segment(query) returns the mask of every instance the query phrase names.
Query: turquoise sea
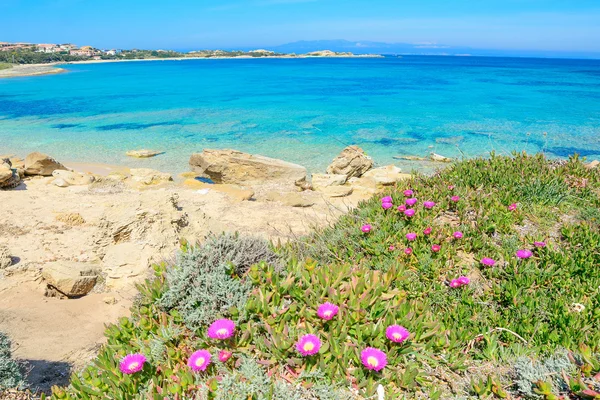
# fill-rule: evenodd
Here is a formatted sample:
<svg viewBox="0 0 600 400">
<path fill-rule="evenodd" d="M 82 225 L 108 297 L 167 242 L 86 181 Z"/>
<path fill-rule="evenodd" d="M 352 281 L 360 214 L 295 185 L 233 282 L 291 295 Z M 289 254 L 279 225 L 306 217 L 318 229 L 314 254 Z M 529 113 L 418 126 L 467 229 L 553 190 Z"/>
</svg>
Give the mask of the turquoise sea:
<svg viewBox="0 0 600 400">
<path fill-rule="evenodd" d="M 349 144 L 361 145 L 380 165 L 395 163 L 409 170 L 414 164 L 393 158 L 404 155 L 426 156 L 431 151 L 452 157 L 486 155 L 491 151 L 509 153 L 514 150 L 543 151 L 551 157 L 565 157 L 576 152 L 591 159 L 600 159 L 600 61 L 540 59 L 405 56 L 401 58 L 307 59 L 256 59 L 161 61 L 67 65 L 68 73 L 24 78 L 0 79 L 0 153 L 26 154 L 37 150 L 53 155 L 60 160 L 150 167 L 174 173 L 185 171 L 190 154 L 206 148 L 233 148 L 299 163 L 314 171 L 323 171 L 333 157 Z M 128 149 L 149 148 L 165 151 L 163 155 L 147 160 L 135 160 L 123 155 Z"/>
</svg>

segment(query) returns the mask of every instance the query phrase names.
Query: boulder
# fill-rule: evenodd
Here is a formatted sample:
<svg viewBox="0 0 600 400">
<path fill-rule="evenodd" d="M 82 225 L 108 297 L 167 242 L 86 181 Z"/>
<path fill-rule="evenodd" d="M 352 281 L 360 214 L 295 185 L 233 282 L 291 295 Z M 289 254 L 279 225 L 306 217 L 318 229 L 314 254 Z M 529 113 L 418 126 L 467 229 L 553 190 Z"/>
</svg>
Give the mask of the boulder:
<svg viewBox="0 0 600 400">
<path fill-rule="evenodd" d="M 246 201 L 251 199 L 254 195 L 254 191 L 236 185 L 230 184 L 212 184 L 199 181 L 195 179 L 187 179 L 183 182 L 185 186 L 195 189 L 200 190 L 208 189 L 223 193 L 239 201 Z"/>
<path fill-rule="evenodd" d="M 62 178 L 57 178 L 53 180 L 52 181 L 51 183 L 58 187 L 67 187 L 70 185 Z"/>
<path fill-rule="evenodd" d="M 319 192 L 329 197 L 345 197 L 353 193 L 353 188 L 350 186 L 330 186 L 328 187 L 323 187 L 318 189 Z"/>
<path fill-rule="evenodd" d="M 348 146 L 334 159 L 327 169 L 327 174 L 337 174 L 346 175 L 348 178 L 353 177 L 359 177 L 372 168 L 373 162 L 371 158 L 365 154 L 364 150 L 357 146 Z"/>
<path fill-rule="evenodd" d="M 68 261 L 59 261 L 45 264 L 42 270 L 42 277 L 50 288 L 55 290 L 68 297 L 79 297 L 85 295 L 91 291 L 96 283 L 99 269 L 97 264 L 92 263 Z"/>
<path fill-rule="evenodd" d="M 272 158 L 244 153 L 234 150 L 212 150 L 206 149 L 201 153 L 195 153 L 190 157 L 189 164 L 193 171 L 197 172 L 217 183 L 248 184 L 257 184 L 274 181 L 293 185 L 297 182 L 306 179 L 306 169 L 299 165 Z"/>
<path fill-rule="evenodd" d="M 158 184 L 174 180 L 171 175 L 167 173 L 163 173 L 152 169 L 146 168 L 139 168 L 137 169 L 131 169 L 130 171 L 133 181 L 143 183 L 141 184 L 147 185 Z"/>
<path fill-rule="evenodd" d="M 371 179 L 378 185 L 384 185 L 382 186 L 392 185 L 401 180 L 410 179 L 411 175 L 409 174 L 402 173 L 400 168 L 394 165 L 389 165 L 383 167 L 377 168 L 370 170 L 363 175 L 363 178 Z"/>
<path fill-rule="evenodd" d="M 24 165 L 25 167 L 25 175 L 34 175 L 51 176 L 55 170 L 67 170 L 67 168 L 53 158 L 45 154 L 36 152 L 30 154 L 26 157 Z"/>
<path fill-rule="evenodd" d="M 17 187 L 20 183 L 22 178 L 17 169 L 12 168 L 12 162 L 8 158 L 0 159 L 0 189 L 6 190 L 11 189 Z"/>
<path fill-rule="evenodd" d="M 347 175 L 337 174 L 322 174 L 316 173 L 312 175 L 312 186 L 315 190 L 326 187 L 343 185 L 347 179 Z"/>
<path fill-rule="evenodd" d="M 12 178 L 13 174 L 13 170 L 9 167 L 8 167 L 4 164 L 0 164 L 0 185 L 1 187 L 3 183 L 5 183 Z"/>
<path fill-rule="evenodd" d="M 163 152 L 159 151 L 144 149 L 140 149 L 142 150 L 133 150 L 126 152 L 126 155 L 131 157 L 140 158 L 148 158 L 163 154 Z"/>
<path fill-rule="evenodd" d="M 69 185 L 89 185 L 95 181 L 94 175 L 83 174 L 78 172 L 63 170 L 56 170 L 51 174 L 58 179 L 62 179 Z"/>
<path fill-rule="evenodd" d="M 438 154 L 432 152 L 431 154 L 430 152 L 430 158 L 432 161 L 441 162 L 452 162 L 452 159 Z"/>
<path fill-rule="evenodd" d="M 12 259 L 8 249 L 6 246 L 0 245 L 0 270 L 2 270 L 12 265 Z"/>
<path fill-rule="evenodd" d="M 315 202 L 300 193 L 295 192 L 283 193 L 273 191 L 266 194 L 266 199 L 269 201 L 279 202 L 285 205 L 292 207 L 309 207 L 315 204 Z"/>
</svg>

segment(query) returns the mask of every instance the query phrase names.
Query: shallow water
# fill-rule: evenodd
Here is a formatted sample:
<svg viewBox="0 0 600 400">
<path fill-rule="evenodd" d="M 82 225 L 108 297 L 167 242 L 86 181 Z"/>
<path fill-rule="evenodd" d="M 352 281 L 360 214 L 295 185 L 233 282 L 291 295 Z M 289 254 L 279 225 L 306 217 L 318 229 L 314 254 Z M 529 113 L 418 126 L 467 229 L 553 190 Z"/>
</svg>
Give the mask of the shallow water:
<svg viewBox="0 0 600 400">
<path fill-rule="evenodd" d="M 334 156 L 347 144 L 359 144 L 381 165 L 395 163 L 409 169 L 416 165 L 393 158 L 404 155 L 426 156 L 431 151 L 452 157 L 486 155 L 491 151 L 508 153 L 514 150 L 545 151 L 551 157 L 565 157 L 577 151 L 591 159 L 600 159 L 600 61 L 498 58 L 406 56 L 402 58 L 357 59 L 287 59 L 193 60 L 67 65 L 69 73 L 54 75 L 0 80 L 0 153 L 26 154 L 32 151 L 43 151 L 61 160 L 144 166 L 171 172 L 185 171 L 190 154 L 205 148 L 233 148 L 299 163 L 314 171 L 323 171 Z M 163 155 L 147 160 L 135 160 L 125 156 L 126 150 L 148 148 L 166 151 Z"/>
</svg>

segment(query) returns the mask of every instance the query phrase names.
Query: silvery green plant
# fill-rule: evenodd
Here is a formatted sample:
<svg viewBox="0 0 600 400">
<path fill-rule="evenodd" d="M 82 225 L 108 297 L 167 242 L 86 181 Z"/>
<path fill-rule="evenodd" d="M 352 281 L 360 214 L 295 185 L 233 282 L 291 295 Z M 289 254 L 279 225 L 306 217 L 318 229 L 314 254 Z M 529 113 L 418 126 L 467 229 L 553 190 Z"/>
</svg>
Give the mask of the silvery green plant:
<svg viewBox="0 0 600 400">
<path fill-rule="evenodd" d="M 551 382 L 554 393 L 563 393 L 569 390 L 568 383 L 563 380 L 563 372 L 568 375 L 573 373 L 575 366 L 568 357 L 568 352 L 564 349 L 558 351 L 553 355 L 544 360 L 537 361 L 526 357 L 522 357 L 517 360 L 514 365 L 514 380 L 517 391 L 528 398 L 538 399 L 543 397 L 533 391 L 537 382 Z"/>
<path fill-rule="evenodd" d="M 12 359 L 11 342 L 8 336 L 0 332 L 0 390 L 19 388 L 24 387 L 24 382 L 23 377 L 19 369 L 19 366 L 16 361 Z"/>
</svg>

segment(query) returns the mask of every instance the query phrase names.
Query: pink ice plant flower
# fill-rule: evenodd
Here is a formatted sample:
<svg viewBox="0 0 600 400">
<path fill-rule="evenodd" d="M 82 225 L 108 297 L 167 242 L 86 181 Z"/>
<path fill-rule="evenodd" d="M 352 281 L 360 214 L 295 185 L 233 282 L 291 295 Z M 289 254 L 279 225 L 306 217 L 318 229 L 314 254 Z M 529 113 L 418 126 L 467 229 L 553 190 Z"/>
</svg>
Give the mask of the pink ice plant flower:
<svg viewBox="0 0 600 400">
<path fill-rule="evenodd" d="M 401 205 L 397 207 L 397 209 L 399 212 L 403 212 L 406 211 L 406 207 L 405 205 Z"/>
<path fill-rule="evenodd" d="M 413 251 L 412 248 L 409 247 L 404 249 L 404 253 L 407 255 L 411 255 Z"/>
<path fill-rule="evenodd" d="M 512 203 L 512 204 L 508 206 L 508 210 L 511 211 L 515 211 L 517 208 L 517 203 Z"/>
<path fill-rule="evenodd" d="M 485 257 L 481 259 L 481 263 L 486 266 L 494 266 L 496 262 L 494 259 L 486 257 Z"/>
<path fill-rule="evenodd" d="M 417 234 L 415 233 L 410 233 L 406 234 L 406 236 L 407 240 L 412 241 L 413 241 L 417 238 Z"/>
<path fill-rule="evenodd" d="M 415 215 L 415 210 L 413 209 L 408 209 L 404 211 L 404 215 L 408 217 L 411 217 Z"/>
<path fill-rule="evenodd" d="M 385 210 L 389 209 L 393 207 L 393 204 L 388 202 L 385 202 L 381 204 L 382 208 Z"/>
<path fill-rule="evenodd" d="M 452 190 L 456 187 L 453 185 L 448 185 L 448 189 L 451 190 Z"/>
<path fill-rule="evenodd" d="M 224 350 L 221 350 L 218 355 L 218 358 L 220 362 L 224 363 L 228 361 L 232 356 L 233 355 L 232 352 Z"/>
<path fill-rule="evenodd" d="M 535 243 L 534 241 L 534 246 L 538 248 L 541 248 L 546 247 L 546 242 L 542 241 L 536 241 Z"/>
<path fill-rule="evenodd" d="M 423 204 L 424 207 L 428 209 L 432 209 L 436 204 L 435 202 L 431 201 L 425 201 Z"/>
<path fill-rule="evenodd" d="M 407 198 L 405 202 L 407 206 L 412 206 L 416 204 L 417 203 L 417 199 L 415 198 Z"/>
<path fill-rule="evenodd" d="M 373 227 L 369 224 L 366 224 L 361 227 L 361 231 L 364 233 L 368 233 L 371 232 L 372 228 Z"/>
<path fill-rule="evenodd" d="M 235 324 L 232 320 L 226 319 L 219 319 L 211 324 L 208 330 L 208 336 L 213 339 L 221 339 L 221 340 L 230 338 L 234 334 L 235 328 Z"/>
<path fill-rule="evenodd" d="M 404 196 L 409 197 L 410 197 L 415 193 L 412 190 L 408 189 L 403 192 Z"/>
<path fill-rule="evenodd" d="M 329 302 L 327 302 L 320 305 L 317 310 L 317 313 L 319 317 L 325 320 L 330 320 L 335 317 L 338 313 L 340 308 L 336 305 Z"/>
<path fill-rule="evenodd" d="M 390 245 L 389 247 L 389 251 L 395 251 L 395 249 L 396 249 L 394 245 Z"/>
<path fill-rule="evenodd" d="M 392 203 L 393 201 L 392 197 L 390 196 L 386 196 L 382 198 L 381 197 L 381 202 L 384 203 Z"/>
<path fill-rule="evenodd" d="M 382 351 L 375 348 L 369 347 L 361 351 L 361 360 L 363 364 L 367 369 L 377 371 L 377 372 L 383 369 L 387 364 L 387 358 L 386 354 Z"/>
<path fill-rule="evenodd" d="M 405 327 L 398 325 L 391 325 L 386 328 L 386 337 L 391 341 L 397 343 L 401 343 L 407 339 L 410 335 L 410 333 Z"/>
<path fill-rule="evenodd" d="M 453 288 L 457 288 L 461 286 L 461 284 L 458 279 L 454 279 L 450 282 L 449 286 Z"/>
<path fill-rule="evenodd" d="M 120 362 L 119 366 L 120 370 L 123 374 L 133 374 L 143 369 L 143 365 L 147 360 L 143 354 L 139 353 L 129 354 L 124 357 Z"/>
<path fill-rule="evenodd" d="M 297 351 L 303 356 L 308 356 L 313 355 L 319 352 L 321 345 L 320 339 L 316 335 L 308 334 L 301 337 L 299 341 L 297 342 L 296 347 Z"/>
<path fill-rule="evenodd" d="M 455 196 L 457 195 L 451 197 L 451 201 L 455 202 L 455 203 L 460 201 L 460 196 Z"/>
<path fill-rule="evenodd" d="M 197 350 L 191 355 L 188 361 L 188 365 L 194 372 L 201 371 L 205 371 L 208 366 L 211 362 L 211 353 L 207 350 Z"/>
<path fill-rule="evenodd" d="M 431 227 L 427 227 L 423 232 L 424 236 L 425 234 L 426 236 L 431 234 L 432 233 L 432 229 Z"/>
<path fill-rule="evenodd" d="M 525 249 L 521 249 L 516 252 L 517 257 L 521 259 L 526 259 L 530 258 L 533 254 L 530 250 Z"/>
<path fill-rule="evenodd" d="M 459 231 L 457 231 L 453 233 L 453 237 L 456 239 L 460 239 L 463 238 L 463 233 Z"/>
<path fill-rule="evenodd" d="M 457 280 L 462 285 L 468 285 L 470 283 L 470 279 L 468 277 L 464 276 L 460 276 Z"/>
<path fill-rule="evenodd" d="M 440 245 L 436 244 L 435 244 L 431 246 L 431 250 L 436 253 L 440 251 L 441 247 Z"/>
</svg>

